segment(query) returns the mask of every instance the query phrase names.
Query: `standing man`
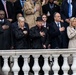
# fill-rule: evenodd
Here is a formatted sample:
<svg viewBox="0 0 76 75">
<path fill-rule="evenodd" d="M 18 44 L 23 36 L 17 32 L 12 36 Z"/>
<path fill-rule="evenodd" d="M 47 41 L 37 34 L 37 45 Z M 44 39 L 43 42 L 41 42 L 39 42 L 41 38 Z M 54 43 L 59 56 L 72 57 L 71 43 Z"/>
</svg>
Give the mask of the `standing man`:
<svg viewBox="0 0 76 75">
<path fill-rule="evenodd" d="M 13 21 L 14 17 L 14 10 L 12 5 L 11 2 L 10 2 L 6 0 L 0 0 L 0 10 L 3 10 L 5 13 L 5 18 L 7 18 L 11 23 Z"/>
<path fill-rule="evenodd" d="M 27 0 L 25 3 L 24 7 L 25 19 L 27 23 L 28 23 L 30 28 L 36 25 L 36 18 L 42 14 L 42 7 L 40 1 L 41 0 Z"/>
<path fill-rule="evenodd" d="M 65 25 L 64 23 L 65 29 L 67 33 L 67 26 L 69 26 L 71 16 L 72 17 L 76 17 L 76 0 L 63 0 L 61 7 L 61 16 L 64 21 Z M 67 45 L 69 41 L 67 34 L 66 32 L 67 41 Z M 68 47 L 68 45 L 66 46 Z"/>
<path fill-rule="evenodd" d="M 16 1 L 14 4 L 16 16 L 19 12 L 20 13 L 24 15 L 24 11 L 23 10 L 24 4 L 26 0 L 16 0 Z"/>
<path fill-rule="evenodd" d="M 46 49 L 47 46 L 49 41 L 48 40 L 48 33 L 46 28 L 44 26 L 43 28 L 42 21 L 43 23 L 42 17 L 37 17 L 36 24 L 36 26 L 32 27 L 30 30 L 30 37 L 32 40 L 31 44 L 33 49 Z"/>
<path fill-rule="evenodd" d="M 51 23 L 49 31 L 50 36 L 51 40 L 51 48 L 67 48 L 67 40 L 65 34 L 65 29 L 64 24 L 65 23 L 61 22 L 61 18 L 60 14 L 56 12 L 54 15 L 54 21 L 55 22 Z"/>
<path fill-rule="evenodd" d="M 49 0 L 47 4 L 42 6 L 42 9 L 43 13 L 47 15 L 47 23 L 52 23 L 50 22 L 54 21 L 54 17 L 53 19 L 54 15 L 55 12 L 60 12 L 60 8 L 56 3 L 55 5 L 54 0 Z"/>
<path fill-rule="evenodd" d="M 71 16 L 72 17 L 76 17 L 76 0 L 63 0 L 61 7 L 61 16 L 65 23 L 65 27 L 67 27 L 69 24 Z"/>
<path fill-rule="evenodd" d="M 4 50 L 11 49 L 11 35 L 10 26 L 10 22 L 6 19 L 5 18 L 5 12 L 2 10 L 0 10 L 0 50 Z"/>
<path fill-rule="evenodd" d="M 27 23 L 25 23 L 25 21 L 24 17 L 19 17 L 17 22 L 13 23 L 12 26 L 12 31 L 13 37 L 12 35 L 13 39 L 13 45 L 14 49 L 28 49 L 29 47 L 29 28 Z"/>
</svg>

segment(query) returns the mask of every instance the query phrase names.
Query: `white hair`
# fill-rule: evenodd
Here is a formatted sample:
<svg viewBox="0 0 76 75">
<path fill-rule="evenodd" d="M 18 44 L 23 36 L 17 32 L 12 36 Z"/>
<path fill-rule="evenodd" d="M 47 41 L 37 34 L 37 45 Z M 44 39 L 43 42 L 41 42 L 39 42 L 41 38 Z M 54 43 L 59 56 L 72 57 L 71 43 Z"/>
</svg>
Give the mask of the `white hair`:
<svg viewBox="0 0 76 75">
<path fill-rule="evenodd" d="M 19 16 L 18 21 L 25 21 L 24 17 L 20 17 Z"/>
</svg>

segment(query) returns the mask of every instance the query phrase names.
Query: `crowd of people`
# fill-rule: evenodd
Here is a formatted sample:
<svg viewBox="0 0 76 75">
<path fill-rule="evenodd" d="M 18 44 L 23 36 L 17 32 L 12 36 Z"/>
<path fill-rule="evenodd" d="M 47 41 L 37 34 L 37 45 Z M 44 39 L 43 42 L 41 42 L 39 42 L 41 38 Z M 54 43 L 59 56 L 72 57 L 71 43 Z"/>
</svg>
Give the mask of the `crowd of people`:
<svg viewBox="0 0 76 75">
<path fill-rule="evenodd" d="M 60 3 L 56 0 L 8 0 L 0 0 L 0 48 L 1 50 L 14 49 L 50 49 L 67 48 L 76 48 L 76 42 L 75 44 L 76 38 L 76 0 L 63 0 L 61 5 L 57 5 Z"/>
</svg>

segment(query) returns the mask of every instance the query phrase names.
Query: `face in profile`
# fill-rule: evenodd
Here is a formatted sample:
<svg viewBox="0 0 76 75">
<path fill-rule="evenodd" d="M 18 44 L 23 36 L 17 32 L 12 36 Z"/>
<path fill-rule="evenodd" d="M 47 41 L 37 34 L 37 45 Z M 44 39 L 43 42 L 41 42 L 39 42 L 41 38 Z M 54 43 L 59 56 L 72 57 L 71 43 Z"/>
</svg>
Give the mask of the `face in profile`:
<svg viewBox="0 0 76 75">
<path fill-rule="evenodd" d="M 56 13 L 54 17 L 54 20 L 58 22 L 62 21 L 61 20 L 61 15 L 58 13 Z"/>
<path fill-rule="evenodd" d="M 76 18 L 72 21 L 71 22 L 71 26 L 76 27 Z"/>
</svg>

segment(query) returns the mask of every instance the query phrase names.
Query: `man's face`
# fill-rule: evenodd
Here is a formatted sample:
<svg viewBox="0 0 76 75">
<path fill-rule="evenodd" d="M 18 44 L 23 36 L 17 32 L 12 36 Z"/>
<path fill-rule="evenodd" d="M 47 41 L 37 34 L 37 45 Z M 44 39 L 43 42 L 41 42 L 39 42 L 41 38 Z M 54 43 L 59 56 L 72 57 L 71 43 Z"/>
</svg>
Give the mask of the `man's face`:
<svg viewBox="0 0 76 75">
<path fill-rule="evenodd" d="M 5 15 L 4 11 L 0 11 L 0 19 L 4 19 Z"/>
<path fill-rule="evenodd" d="M 24 27 L 24 23 L 26 22 L 20 20 L 19 23 L 20 27 Z"/>
<path fill-rule="evenodd" d="M 37 26 L 40 27 L 42 26 L 42 22 L 44 21 L 37 21 Z"/>
<path fill-rule="evenodd" d="M 59 13 L 57 13 L 54 18 L 55 21 L 60 22 L 61 21 L 61 17 Z"/>
<path fill-rule="evenodd" d="M 50 0 L 48 1 L 52 3 L 53 1 L 54 0 Z"/>
</svg>

